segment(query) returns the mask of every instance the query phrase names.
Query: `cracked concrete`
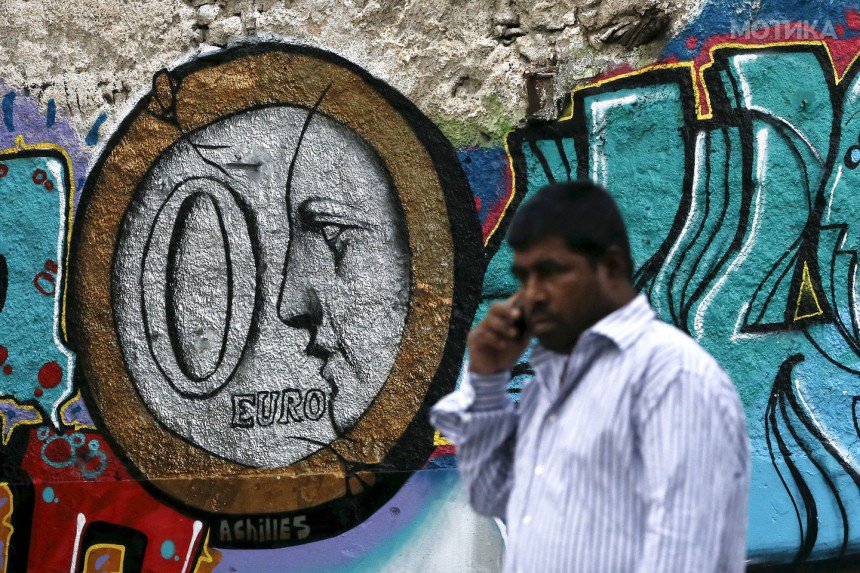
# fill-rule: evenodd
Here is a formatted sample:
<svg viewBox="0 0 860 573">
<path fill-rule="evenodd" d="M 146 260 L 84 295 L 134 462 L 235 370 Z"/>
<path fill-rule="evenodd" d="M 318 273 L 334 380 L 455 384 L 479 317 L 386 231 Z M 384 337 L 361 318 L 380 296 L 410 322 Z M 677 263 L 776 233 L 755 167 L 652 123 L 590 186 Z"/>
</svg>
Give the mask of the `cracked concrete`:
<svg viewBox="0 0 860 573">
<path fill-rule="evenodd" d="M 522 122 L 527 114 L 541 118 L 553 118 L 556 99 L 583 79 L 624 64 L 638 66 L 655 60 L 666 38 L 697 14 L 700 2 L 685 0 L 416 0 L 348 0 L 335 4 L 325 0 L 129 0 L 121 3 L 81 0 L 72 9 L 61 0 L 33 0 L 0 4 L 0 47 L 6 56 L 0 64 L 0 79 L 7 88 L 29 93 L 45 108 L 50 98 L 80 133 L 84 133 L 102 111 L 108 114 L 107 131 L 121 118 L 127 103 L 149 88 L 154 72 L 201 51 L 249 39 L 287 39 L 326 48 L 352 60 L 404 93 L 442 128 L 456 145 L 498 143 L 505 129 Z M 540 101 L 528 101 L 532 83 L 540 84 Z"/>
</svg>

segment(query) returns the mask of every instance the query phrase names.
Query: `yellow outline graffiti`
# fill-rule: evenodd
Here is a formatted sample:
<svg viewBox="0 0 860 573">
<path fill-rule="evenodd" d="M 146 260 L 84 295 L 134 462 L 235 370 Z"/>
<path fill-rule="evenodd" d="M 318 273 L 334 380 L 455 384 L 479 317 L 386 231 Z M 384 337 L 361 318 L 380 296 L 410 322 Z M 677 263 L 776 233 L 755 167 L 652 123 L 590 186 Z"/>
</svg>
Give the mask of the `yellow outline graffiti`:
<svg viewBox="0 0 860 573">
<path fill-rule="evenodd" d="M 110 573 L 123 573 L 125 556 L 125 546 L 116 544 L 106 543 L 98 543 L 100 544 L 95 544 L 89 547 L 85 553 L 82 571 L 85 573 L 89 570 L 90 558 L 92 551 L 100 549 L 114 549 L 119 550 L 119 556 L 120 560 L 119 569 Z"/>
<path fill-rule="evenodd" d="M 68 264 L 72 234 L 74 211 L 75 184 L 73 174 L 71 158 L 64 148 L 56 144 L 46 143 L 26 144 L 23 135 L 16 135 L 13 147 L 0 150 L 0 160 L 5 156 L 11 156 L 22 151 L 31 150 L 49 150 L 58 151 L 64 159 L 69 177 L 68 202 L 66 216 L 65 260 L 62 268 L 63 278 L 62 300 L 60 302 L 60 327 L 63 340 L 67 340 L 66 319 L 66 301 L 68 281 Z"/>
<path fill-rule="evenodd" d="M 822 47 L 827 56 L 837 86 L 853 67 L 860 56 L 860 51 L 855 55 L 845 68 L 842 74 L 838 73 L 830 48 L 824 40 L 798 40 L 800 41 L 776 42 L 757 44 L 749 44 L 737 42 L 728 42 L 711 46 L 708 50 L 708 61 L 698 67 L 694 61 L 651 64 L 639 69 L 583 84 L 570 90 L 570 103 L 564 114 L 558 119 L 558 123 L 570 120 L 574 115 L 574 96 L 577 92 L 602 86 L 612 82 L 649 73 L 656 70 L 689 68 L 692 80 L 697 120 L 705 120 L 713 118 L 713 110 L 709 91 L 704 79 L 704 72 L 714 64 L 716 51 L 728 49 L 738 49 L 753 50 L 777 47 L 790 47 L 801 46 Z M 507 215 L 508 210 L 516 194 L 516 174 L 509 146 L 509 137 L 518 128 L 512 128 L 505 133 L 503 142 L 512 179 L 512 189 L 504 208 L 495 225 L 488 235 L 485 244 L 489 241 Z M 702 113 L 702 99 L 707 103 L 708 113 Z"/>
<path fill-rule="evenodd" d="M 37 417 L 36 419 L 19 421 L 9 426 L 9 421 L 4 413 L 0 410 L 0 434 L 2 434 L 2 445 L 7 445 L 11 437 L 12 433 L 17 426 L 34 425 L 40 425 L 43 421 L 42 416 L 35 407 L 27 405 L 23 405 L 11 398 L 0 398 L 0 403 L 7 403 L 11 404 L 20 410 L 29 410 L 35 413 Z"/>
<path fill-rule="evenodd" d="M 71 424 L 67 422 L 65 417 L 66 411 L 71 404 L 78 400 L 82 400 L 81 390 L 78 390 L 75 394 L 63 403 L 59 410 L 59 419 L 61 423 L 66 426 L 72 426 L 74 430 L 87 429 L 97 430 L 96 426 L 89 424 L 83 424 L 78 422 L 78 420 L 71 420 Z"/>
<path fill-rule="evenodd" d="M 216 549 L 209 548 L 209 532 L 208 530 L 201 550 L 201 554 L 196 563 L 193 573 L 210 573 L 220 562 L 220 552 Z M 209 565 L 205 568 L 201 569 L 201 565 Z"/>
<path fill-rule="evenodd" d="M 9 503 L 8 509 L 0 522 L 0 528 L 8 528 L 8 532 L 2 540 L 3 544 L 3 553 L 2 568 L 0 568 L 0 573 L 6 573 L 8 568 L 9 550 L 12 536 L 14 532 L 14 528 L 11 522 L 11 517 L 14 511 L 14 505 L 12 493 L 7 483 L 3 481 L 0 485 L 0 490 L 4 491 L 8 495 Z M 4 537 L 0 534 L 0 538 Z"/>
<path fill-rule="evenodd" d="M 822 315 L 823 311 L 818 301 L 812 281 L 807 262 L 804 261 L 801 284 L 799 289 L 794 320 L 795 321 Z M 802 300 L 804 296 L 811 297 L 818 311 L 802 315 L 799 315 Z"/>
<path fill-rule="evenodd" d="M 442 436 L 438 429 L 436 430 L 434 435 L 433 446 L 442 446 L 453 445 L 451 441 L 446 438 L 447 437 Z"/>
</svg>

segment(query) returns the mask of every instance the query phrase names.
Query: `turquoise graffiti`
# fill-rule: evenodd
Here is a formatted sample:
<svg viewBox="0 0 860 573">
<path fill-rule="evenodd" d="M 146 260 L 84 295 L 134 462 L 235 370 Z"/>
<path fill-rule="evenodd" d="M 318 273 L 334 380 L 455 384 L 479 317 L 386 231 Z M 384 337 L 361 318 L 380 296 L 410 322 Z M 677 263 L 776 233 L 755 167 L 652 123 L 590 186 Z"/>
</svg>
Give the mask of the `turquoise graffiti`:
<svg viewBox="0 0 860 573">
<path fill-rule="evenodd" d="M 19 137 L 14 148 L 0 153 L 0 315 L 0 397 L 3 426 L 3 443 L 7 442 L 16 425 L 36 423 L 46 418 L 59 428 L 59 407 L 71 396 L 74 356 L 63 344 L 63 267 L 73 192 L 69 157 L 59 147 L 47 144 L 29 146 Z"/>
<path fill-rule="evenodd" d="M 752 447 L 749 552 L 752 562 L 798 562 L 842 557 L 860 551 L 860 452 L 857 404 L 860 399 L 860 312 L 857 302 L 857 251 L 860 246 L 860 83 L 856 65 L 839 78 L 824 44 L 717 47 L 709 65 L 665 64 L 598 82 L 573 91 L 567 104 L 568 115 L 554 123 L 526 127 L 507 136 L 516 189 L 510 208 L 547 182 L 590 176 L 613 192 L 628 223 L 638 288 L 647 294 L 660 317 L 692 335 L 720 361 L 735 380 L 745 404 Z M 488 298 L 507 296 L 517 287 L 508 271 L 511 253 L 503 246 L 491 261 L 484 284 Z M 696 91 L 697 78 L 706 89 Z"/>
</svg>

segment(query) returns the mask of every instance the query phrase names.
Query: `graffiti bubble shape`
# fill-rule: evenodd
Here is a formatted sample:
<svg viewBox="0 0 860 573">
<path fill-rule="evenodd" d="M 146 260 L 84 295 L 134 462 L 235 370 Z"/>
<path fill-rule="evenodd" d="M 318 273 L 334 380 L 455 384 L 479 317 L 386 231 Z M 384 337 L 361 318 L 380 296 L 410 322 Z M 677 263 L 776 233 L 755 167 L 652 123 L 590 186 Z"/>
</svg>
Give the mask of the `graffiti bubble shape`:
<svg viewBox="0 0 860 573">
<path fill-rule="evenodd" d="M 40 452 L 42 461 L 50 467 L 61 469 L 74 465 L 85 479 L 94 479 L 100 476 L 107 466 L 108 460 L 106 454 L 100 450 L 100 444 L 97 439 L 93 439 L 88 442 L 84 434 L 77 432 L 66 434 L 55 435 L 46 427 L 41 427 L 37 432 L 37 438 L 43 442 Z"/>
<path fill-rule="evenodd" d="M 16 148 L 0 152 L 0 194 L 4 201 L 0 216 L 0 397 L 9 397 L 20 403 L 33 403 L 46 414 L 55 426 L 59 425 L 58 407 L 72 394 L 72 375 L 75 362 L 74 355 L 63 344 L 64 331 L 64 264 L 70 213 L 70 202 L 73 195 L 70 161 L 59 147 L 48 145 L 27 146 L 19 137 Z"/>
</svg>

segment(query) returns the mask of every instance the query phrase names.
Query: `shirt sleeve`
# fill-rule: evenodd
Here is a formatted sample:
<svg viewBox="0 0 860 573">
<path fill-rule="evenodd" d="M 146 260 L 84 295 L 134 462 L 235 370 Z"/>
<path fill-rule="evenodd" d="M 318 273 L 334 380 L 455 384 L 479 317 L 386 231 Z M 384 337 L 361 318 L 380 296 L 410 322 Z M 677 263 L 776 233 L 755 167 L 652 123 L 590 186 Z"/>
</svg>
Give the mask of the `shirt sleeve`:
<svg viewBox="0 0 860 573">
<path fill-rule="evenodd" d="M 449 439 L 457 445 L 457 464 L 461 477 L 468 492 L 473 509 L 480 514 L 503 518 L 512 486 L 514 453 L 518 420 L 517 407 L 507 395 L 508 372 L 489 376 L 476 375 L 466 372 L 461 389 L 439 402 L 431 411 L 431 422 Z"/>
<path fill-rule="evenodd" d="M 743 572 L 746 542 L 746 500 L 748 485 L 748 457 L 745 424 L 739 398 L 730 392 L 713 394 L 703 391 L 704 376 L 721 376 L 730 384 L 727 376 L 721 371 L 704 374 L 693 374 L 682 370 L 660 383 L 653 384 L 650 390 L 643 391 L 643 409 L 639 423 L 640 448 L 644 470 L 643 493 L 648 502 L 643 552 L 637 572 Z"/>
</svg>

